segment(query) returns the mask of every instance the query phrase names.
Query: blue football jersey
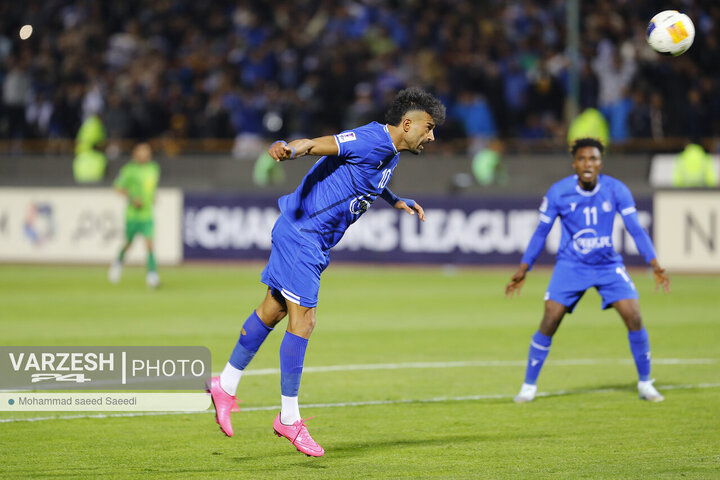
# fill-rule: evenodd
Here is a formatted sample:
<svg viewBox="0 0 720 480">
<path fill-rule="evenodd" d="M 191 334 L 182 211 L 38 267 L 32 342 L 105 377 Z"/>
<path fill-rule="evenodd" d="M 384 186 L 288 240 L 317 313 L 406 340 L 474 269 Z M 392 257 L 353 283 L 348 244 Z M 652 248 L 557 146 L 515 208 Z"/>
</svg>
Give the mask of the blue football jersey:
<svg viewBox="0 0 720 480">
<path fill-rule="evenodd" d="M 338 155 L 321 157 L 305 176 L 295 191 L 280 198 L 278 203 L 283 216 L 300 232 L 323 249 L 329 249 L 339 242 L 348 227 L 366 211 L 388 184 L 399 159 L 399 154 L 392 141 L 387 126 L 373 122 L 366 125 L 334 135 L 339 149 Z"/>
<path fill-rule="evenodd" d="M 556 216 L 560 217 L 562 230 L 557 259 L 596 265 L 602 265 L 622 262 L 622 258 L 615 250 L 612 243 L 612 234 L 616 211 L 626 218 L 636 213 L 636 207 L 631 192 L 625 184 L 615 178 L 599 174 L 597 186 L 591 191 L 585 191 L 579 186 L 577 174 L 556 182 L 551 186 L 543 200 L 540 210 L 540 221 L 552 226 Z"/>
</svg>

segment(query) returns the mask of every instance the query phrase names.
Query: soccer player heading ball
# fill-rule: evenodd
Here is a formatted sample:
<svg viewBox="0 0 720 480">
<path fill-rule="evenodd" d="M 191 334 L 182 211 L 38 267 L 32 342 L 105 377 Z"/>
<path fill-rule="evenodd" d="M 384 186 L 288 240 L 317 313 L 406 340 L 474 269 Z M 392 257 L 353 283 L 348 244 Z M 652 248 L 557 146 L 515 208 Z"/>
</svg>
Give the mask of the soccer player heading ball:
<svg viewBox="0 0 720 480">
<path fill-rule="evenodd" d="M 230 413 L 238 410 L 235 397 L 237 387 L 243 372 L 267 336 L 282 319 L 289 315 L 288 326 L 280 347 L 281 387 L 281 410 L 273 422 L 275 434 L 286 437 L 299 451 L 311 456 L 322 456 L 325 450 L 312 439 L 299 412 L 298 395 L 306 348 L 315 324 L 315 316 L 321 274 L 329 264 L 329 250 L 341 239 L 347 228 L 359 218 L 379 196 L 395 208 L 419 217 L 423 222 L 425 217 L 422 207 L 413 200 L 399 198 L 387 188 L 402 151 L 419 154 L 425 144 L 434 140 L 434 128 L 445 121 L 445 107 L 431 95 L 419 89 L 411 88 L 398 93 L 386 115 L 387 124 L 372 123 L 332 136 L 296 140 L 289 143 L 279 140 L 270 146 L 269 153 L 277 161 L 289 160 L 306 155 L 323 156 L 311 168 L 295 191 L 279 199 L 281 214 L 273 227 L 271 255 L 261 277 L 268 288 L 265 298 L 244 323 L 240 337 L 221 376 L 212 378 L 209 388 L 216 411 L 216 420 L 225 435 L 233 436 Z"/>
<path fill-rule="evenodd" d="M 614 249 L 611 241 L 614 220 L 617 212 L 621 214 L 627 230 L 632 236 L 641 254 L 653 268 L 656 287 L 661 286 L 666 294 L 670 289 L 670 279 L 658 262 L 651 240 L 639 223 L 634 200 L 627 186 L 617 179 L 601 174 L 603 146 L 597 139 L 580 138 L 573 143 L 571 150 L 575 175 L 564 178 L 551 186 L 540 205 L 540 221 L 523 257 L 520 267 L 506 287 L 506 295 L 511 297 L 516 290 L 519 294 L 527 273 L 543 248 L 556 216 L 561 218 L 562 233 L 555 267 L 545 297 L 545 310 L 539 329 L 531 339 L 525 380 L 515 401 L 520 403 L 533 401 L 537 390 L 536 382 L 544 362 L 549 352 L 552 338 L 566 313 L 571 313 L 586 290 L 594 286 L 601 296 L 603 309 L 612 307 L 617 310 L 627 327 L 630 346 L 639 376 L 638 386 L 639 398 L 655 402 L 662 401 L 663 397 L 654 387 L 650 378 L 650 346 L 647 332 L 642 323 L 637 291 L 623 264 L 622 258 Z"/>
</svg>

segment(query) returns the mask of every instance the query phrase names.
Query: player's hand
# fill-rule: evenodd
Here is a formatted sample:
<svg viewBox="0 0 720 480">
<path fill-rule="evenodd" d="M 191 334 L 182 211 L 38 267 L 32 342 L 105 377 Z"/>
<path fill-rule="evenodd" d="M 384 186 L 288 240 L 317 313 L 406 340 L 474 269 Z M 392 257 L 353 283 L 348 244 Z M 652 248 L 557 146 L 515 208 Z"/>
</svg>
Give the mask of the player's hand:
<svg viewBox="0 0 720 480">
<path fill-rule="evenodd" d="M 522 287 L 526 278 L 527 268 L 521 266 L 515 274 L 511 278 L 510 282 L 506 285 L 505 292 L 506 297 L 512 298 L 515 293 L 520 296 Z"/>
<path fill-rule="evenodd" d="M 655 283 L 655 291 L 656 293 L 661 286 L 664 294 L 666 294 L 671 292 L 670 285 L 670 281 L 669 276 L 665 272 L 665 268 L 655 267 L 653 272 Z"/>
<path fill-rule="evenodd" d="M 138 209 L 142 207 L 143 205 L 143 204 L 142 200 L 138 198 L 134 198 L 131 203 L 133 207 Z"/>
<path fill-rule="evenodd" d="M 278 162 L 289 159 L 293 158 L 295 155 L 295 149 L 283 141 L 276 141 L 269 147 L 268 152 L 274 160 Z"/>
<path fill-rule="evenodd" d="M 412 208 L 403 200 L 400 200 L 395 203 L 394 208 L 399 209 L 405 210 L 407 214 L 414 215 L 417 210 L 419 219 L 424 222 L 425 220 L 425 214 L 423 209 L 416 201 Z"/>
</svg>

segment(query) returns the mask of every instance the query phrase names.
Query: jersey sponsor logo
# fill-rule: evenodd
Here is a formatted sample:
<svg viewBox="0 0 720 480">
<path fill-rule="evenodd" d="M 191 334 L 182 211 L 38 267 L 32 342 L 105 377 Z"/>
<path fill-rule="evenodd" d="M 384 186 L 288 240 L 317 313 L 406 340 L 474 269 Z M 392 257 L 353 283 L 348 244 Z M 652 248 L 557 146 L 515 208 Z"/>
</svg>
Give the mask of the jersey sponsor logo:
<svg viewBox="0 0 720 480">
<path fill-rule="evenodd" d="M 354 132 L 347 132 L 339 134 L 338 133 L 337 138 L 339 143 L 343 143 L 356 140 L 356 136 Z"/>
<path fill-rule="evenodd" d="M 602 207 L 601 207 L 604 212 L 609 212 L 612 210 L 612 206 L 610 202 L 609 201 L 605 201 L 602 203 Z"/>
<path fill-rule="evenodd" d="M 578 231 L 573 237 L 573 246 L 575 250 L 584 255 L 588 254 L 595 250 L 605 248 L 612 248 L 611 236 L 598 236 L 597 232 L 593 229 L 588 228 Z"/>
<path fill-rule="evenodd" d="M 351 201 L 349 209 L 353 215 L 361 215 L 368 210 L 371 204 L 368 198 L 364 196 L 359 197 L 355 198 Z"/>
</svg>

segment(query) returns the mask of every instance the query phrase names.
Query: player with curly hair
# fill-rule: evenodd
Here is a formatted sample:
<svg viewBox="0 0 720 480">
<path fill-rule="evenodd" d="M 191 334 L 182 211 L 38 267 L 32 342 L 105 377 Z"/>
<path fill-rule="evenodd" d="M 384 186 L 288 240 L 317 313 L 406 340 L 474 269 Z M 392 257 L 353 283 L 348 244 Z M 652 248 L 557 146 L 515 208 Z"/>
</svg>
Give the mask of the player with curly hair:
<svg viewBox="0 0 720 480">
<path fill-rule="evenodd" d="M 285 161 L 308 155 L 321 155 L 295 191 L 279 199 L 281 214 L 273 228 L 270 259 L 262 274 L 262 282 L 268 287 L 265 298 L 243 325 L 240 337 L 221 375 L 212 379 L 208 387 L 215 405 L 217 422 L 225 435 L 232 436 L 231 411 L 238 411 L 235 396 L 238 384 L 243 372 L 267 336 L 280 321 L 288 316 L 288 325 L 280 347 L 281 387 L 281 410 L 273 422 L 275 434 L 286 437 L 299 451 L 311 456 L 322 456 L 325 450 L 312 439 L 299 412 L 298 395 L 306 348 L 314 326 L 321 274 L 329 264 L 329 250 L 340 241 L 346 230 L 380 197 L 396 208 L 425 220 L 423 208 L 413 200 L 400 198 L 387 188 L 402 151 L 419 154 L 428 142 L 434 141 L 434 128 L 445 121 L 445 107 L 432 95 L 420 89 L 412 88 L 399 92 L 387 111 L 385 124 L 374 122 L 335 135 L 289 142 L 277 141 L 270 146 L 269 153 L 277 161 Z"/>
</svg>

